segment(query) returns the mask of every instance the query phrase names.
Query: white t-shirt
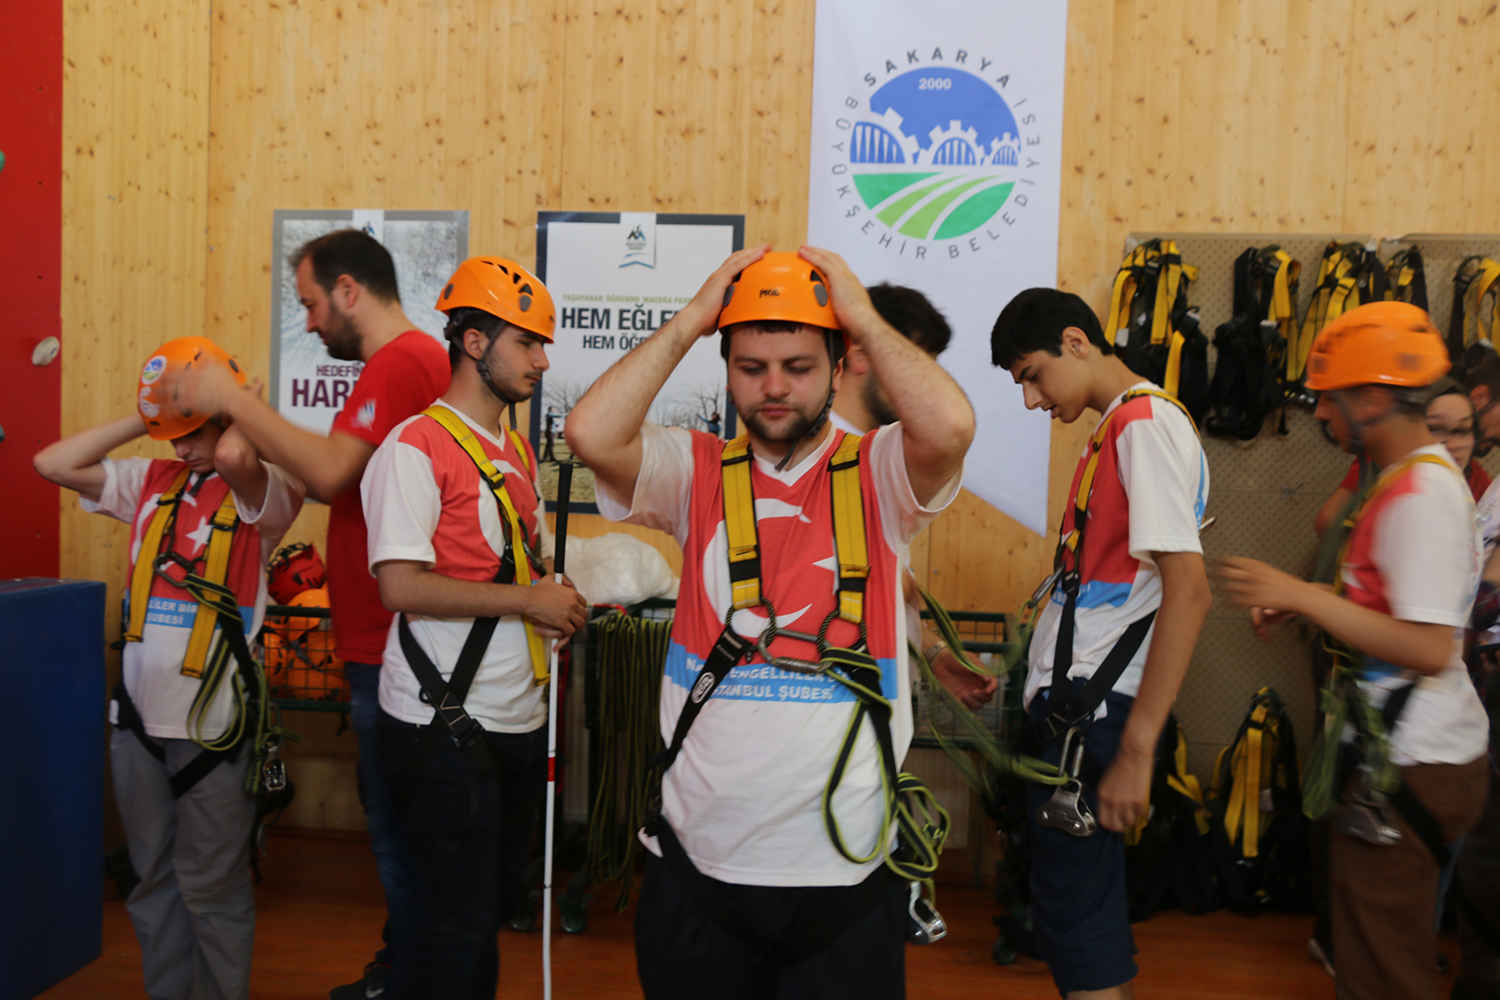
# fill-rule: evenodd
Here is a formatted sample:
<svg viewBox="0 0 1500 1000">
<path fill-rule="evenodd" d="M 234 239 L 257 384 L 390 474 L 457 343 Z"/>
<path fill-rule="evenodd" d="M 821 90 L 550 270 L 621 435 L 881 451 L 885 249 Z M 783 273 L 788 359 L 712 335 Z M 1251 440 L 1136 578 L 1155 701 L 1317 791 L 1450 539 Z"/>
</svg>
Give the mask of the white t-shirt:
<svg viewBox="0 0 1500 1000">
<path fill-rule="evenodd" d="M 1479 580 L 1481 544 L 1476 530 L 1471 492 L 1442 445 L 1436 444 L 1415 451 L 1443 459 L 1446 468 L 1425 461 L 1413 465 L 1387 487 L 1377 481 L 1378 494 L 1352 530 L 1341 572 L 1346 597 L 1356 603 L 1408 621 L 1452 626 L 1454 637 L 1448 665 L 1437 675 L 1423 676 L 1368 657 L 1363 660 L 1363 687 L 1374 706 L 1382 706 L 1390 691 L 1413 680 L 1416 686 L 1407 701 L 1391 742 L 1391 761 L 1402 766 L 1423 763 L 1464 764 L 1482 755 L 1488 742 L 1488 720 L 1462 660 L 1464 631 Z"/>
<path fill-rule="evenodd" d="M 856 884 L 880 861 L 855 866 L 836 853 L 820 812 L 823 791 L 853 713 L 854 703 L 837 681 L 785 671 L 756 657 L 735 667 L 706 703 L 663 783 L 663 814 L 700 872 L 736 884 L 799 886 Z M 684 547 L 683 581 L 660 696 L 662 739 L 669 743 L 683 705 L 729 607 L 730 589 L 718 457 L 722 443 L 700 433 L 644 424 L 642 465 L 629 506 L 600 481 L 596 490 L 602 515 L 671 532 Z M 900 572 L 909 541 L 958 493 L 958 475 L 925 507 L 917 503 L 906 476 L 902 426 L 895 424 L 874 431 L 860 447 L 871 564 L 865 599 L 871 651 L 882 667 L 882 693 L 893 703 L 892 740 L 897 760 L 903 759 L 913 733 Z M 757 456 L 752 469 L 765 591 L 777 608 L 781 627 L 814 633 L 835 602 L 833 540 L 829 512 L 828 458 L 840 435 L 835 431 L 799 463 L 782 472 Z M 846 845 L 862 855 L 876 846 L 882 807 L 876 742 L 869 722 L 863 722 L 834 807 Z M 735 613 L 736 631 L 755 636 L 765 616 L 748 608 Z M 780 638 L 772 652 L 806 658 L 814 654 L 809 644 Z M 853 625 L 835 622 L 829 640 L 849 643 Z M 650 850 L 660 854 L 654 838 L 643 838 Z"/>
<path fill-rule="evenodd" d="M 386 560 L 413 560 L 442 575 L 483 583 L 492 582 L 507 544 L 497 501 L 470 457 L 435 420 L 418 414 L 396 426 L 372 456 L 360 484 L 367 526 L 369 569 Z M 512 733 L 532 732 L 546 723 L 545 688 L 536 684 L 521 616 L 501 617 L 463 706 L 485 730 Z M 538 508 L 539 486 L 529 475 L 508 434 L 502 438 L 453 409 L 478 437 L 489 458 L 505 476 L 506 489 L 531 538 L 540 537 L 539 555 L 550 556 L 552 539 Z M 390 625 L 380 677 L 380 708 L 403 722 L 430 724 L 435 710 L 420 699 L 420 686 L 399 643 L 399 614 Z M 474 619 L 406 615 L 413 636 L 446 681 L 451 675 Z"/>
<path fill-rule="evenodd" d="M 1129 625 L 1161 605 L 1163 585 L 1151 552 L 1202 552 L 1199 531 L 1209 491 L 1209 473 L 1202 447 L 1189 418 L 1171 402 L 1154 396 L 1135 397 L 1120 410 L 1124 392 L 1111 402 L 1100 422 L 1115 413 L 1102 444 L 1084 531 L 1081 586 L 1075 613 L 1073 659 L 1068 678 L 1090 678 Z M 1028 707 L 1037 693 L 1051 685 L 1053 661 L 1064 602 L 1063 590 L 1058 586 L 1039 617 L 1030 648 L 1024 700 Z M 1155 622 L 1112 691 L 1134 698 L 1157 622 Z M 1086 442 L 1068 497 L 1063 534 L 1072 530 L 1075 499 L 1090 447 Z M 1142 381 L 1127 391 L 1156 387 Z"/>
<path fill-rule="evenodd" d="M 1490 483 L 1477 505 L 1476 520 L 1483 547 L 1483 558 L 1486 564 L 1492 555 L 1500 538 L 1500 477 Z"/>
<path fill-rule="evenodd" d="M 123 679 L 148 734 L 159 739 L 217 738 L 232 721 L 232 681 L 227 677 L 196 733 L 187 732 L 187 714 L 200 688 L 200 679 L 181 673 L 198 605 L 189 595 L 154 581 L 141 641 L 125 643 L 122 659 Z M 263 462 L 268 474 L 265 498 L 258 509 L 247 506 L 236 494 L 235 505 L 244 531 L 255 531 L 260 539 L 250 559 L 232 559 L 226 584 L 239 595 L 255 594 L 253 607 L 240 606 L 251 642 L 262 625 L 268 598 L 265 565 L 300 510 L 305 490 L 301 482 L 277 466 Z M 132 568 L 139 557 L 145 527 L 181 463 L 141 458 L 104 459 L 105 484 L 97 502 L 80 496 L 80 505 L 85 511 L 104 514 L 132 525 L 130 559 Z M 204 477 L 192 475 L 178 509 L 175 551 L 191 558 L 202 558 L 212 528 L 206 524 L 217 508 L 217 501 L 206 501 L 214 489 L 225 490 L 216 472 Z M 111 702 L 110 722 L 118 722 L 118 706 Z"/>
</svg>

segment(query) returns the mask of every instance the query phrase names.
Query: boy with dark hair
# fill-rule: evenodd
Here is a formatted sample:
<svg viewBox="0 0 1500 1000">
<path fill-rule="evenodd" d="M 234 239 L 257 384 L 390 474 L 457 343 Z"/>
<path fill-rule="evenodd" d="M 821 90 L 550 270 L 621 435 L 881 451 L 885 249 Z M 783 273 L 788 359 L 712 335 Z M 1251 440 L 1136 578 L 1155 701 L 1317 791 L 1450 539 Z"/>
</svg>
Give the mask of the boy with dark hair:
<svg viewBox="0 0 1500 1000">
<path fill-rule="evenodd" d="M 556 326 L 550 295 L 538 279 L 507 258 L 475 257 L 461 263 L 436 305 L 450 317 L 446 332 L 454 358 L 453 379 L 442 399 L 395 427 L 372 457 L 360 486 L 369 526 L 369 564 L 385 604 L 398 615 L 388 631 L 380 689 L 376 743 L 401 820 L 399 837 L 407 865 L 412 920 L 384 983 L 390 1000 L 494 997 L 499 969 L 496 935 L 522 896 L 533 821 L 546 782 L 546 637 L 566 637 L 584 622 L 586 607 L 576 590 L 552 580 L 546 560 L 549 545 L 535 457 L 524 437 L 500 428 L 505 407 L 532 398 Z"/>
<path fill-rule="evenodd" d="M 249 838 L 256 814 L 245 780 L 255 752 L 244 738 L 225 748 L 225 737 L 237 724 L 232 674 L 251 668 L 236 653 L 229 628 L 253 640 L 267 605 L 266 561 L 302 506 L 303 485 L 261 459 L 235 427 L 177 409 L 161 391 L 162 375 L 188 365 L 221 367 L 240 392 L 245 378 L 235 361 L 205 337 L 185 337 L 163 344 L 143 366 L 137 393 L 138 413 L 71 435 L 36 454 L 33 464 L 43 477 L 79 494 L 83 508 L 130 524 L 130 601 L 120 683 L 112 696 L 111 778 L 133 866 L 140 878 L 126 904 L 140 944 L 146 992 L 155 998 L 247 998 L 254 930 L 254 897 L 249 865 Z M 108 457 L 109 452 L 145 434 L 173 444 L 177 460 Z M 188 572 L 232 593 L 244 621 L 233 621 L 200 600 Z"/>
<path fill-rule="evenodd" d="M 951 339 L 951 328 L 943 315 L 924 294 L 915 289 L 884 282 L 867 288 L 872 304 L 885 321 L 931 356 L 936 357 L 946 350 Z"/>
<path fill-rule="evenodd" d="M 1469 489 L 1447 451 L 1432 435 L 1422 418 L 1430 387 L 1450 368 L 1446 347 L 1424 311 L 1404 302 L 1374 302 L 1349 311 L 1318 334 L 1309 359 L 1307 387 L 1321 394 L 1316 413 L 1347 452 L 1367 455 L 1382 471 L 1352 519 L 1333 589 L 1309 583 L 1253 559 L 1227 558 L 1217 571 L 1229 600 L 1249 608 L 1257 631 L 1300 614 L 1319 626 L 1340 649 L 1341 681 L 1335 689 L 1354 733 L 1354 752 L 1364 765 L 1341 792 L 1332 819 L 1329 872 L 1338 995 L 1353 1000 L 1393 997 L 1436 998 L 1433 921 L 1440 875 L 1452 846 L 1481 816 L 1487 778 L 1488 721 L 1462 661 L 1463 631 L 1480 574 L 1480 552 Z"/>
<path fill-rule="evenodd" d="M 1049 786 L 1027 786 L 1033 848 L 1032 894 L 1037 943 L 1060 991 L 1067 997 L 1129 997 L 1136 968 L 1127 910 L 1122 833 L 1147 811 L 1155 746 L 1183 679 L 1211 599 L 1198 536 L 1208 492 L 1208 468 L 1191 419 L 1172 398 L 1128 369 L 1107 343 L 1095 314 L 1077 295 L 1038 287 L 1021 293 L 1000 313 L 991 335 L 992 359 L 1021 385 L 1027 406 L 1070 424 L 1091 409 L 1103 414 L 1080 459 L 1067 500 L 1057 558 L 1060 575 L 1036 621 L 1024 698 L 1043 760 L 1064 767 L 1063 748 L 1083 747 L 1080 763 L 1066 762 L 1083 784 L 1079 822 L 1059 821 Z M 1158 617 L 1172 627 L 1155 629 Z"/>
</svg>

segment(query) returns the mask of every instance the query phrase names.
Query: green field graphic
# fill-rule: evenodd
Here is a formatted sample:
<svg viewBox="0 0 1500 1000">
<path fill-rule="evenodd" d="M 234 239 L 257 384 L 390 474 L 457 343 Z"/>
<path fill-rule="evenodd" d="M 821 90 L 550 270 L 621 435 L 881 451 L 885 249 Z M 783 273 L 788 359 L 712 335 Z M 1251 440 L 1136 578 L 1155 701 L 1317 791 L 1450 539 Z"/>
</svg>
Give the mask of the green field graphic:
<svg viewBox="0 0 1500 1000">
<path fill-rule="evenodd" d="M 863 201 L 884 224 L 905 235 L 920 239 L 951 239 L 977 229 L 996 214 L 1006 202 L 1014 186 L 1014 181 L 1002 181 L 999 173 L 965 171 L 874 172 L 854 174 L 855 185 Z"/>
</svg>

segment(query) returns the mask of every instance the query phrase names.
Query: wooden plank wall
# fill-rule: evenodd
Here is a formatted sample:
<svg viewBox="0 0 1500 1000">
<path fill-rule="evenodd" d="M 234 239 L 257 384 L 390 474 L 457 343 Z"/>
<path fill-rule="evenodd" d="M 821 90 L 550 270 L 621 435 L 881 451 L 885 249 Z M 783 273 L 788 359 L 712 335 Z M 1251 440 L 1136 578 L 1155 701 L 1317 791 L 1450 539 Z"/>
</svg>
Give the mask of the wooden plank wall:
<svg viewBox="0 0 1500 1000">
<path fill-rule="evenodd" d="M 198 331 L 214 337 L 263 377 L 269 359 L 270 224 L 274 208 L 469 209 L 472 250 L 532 259 L 537 209 L 744 212 L 748 239 L 793 248 L 805 235 L 814 0 L 690 0 L 674 7 L 643 0 L 524 0 L 441 3 L 158 0 L 68 0 L 65 22 L 63 432 L 128 411 L 136 367 L 160 340 Z M 1419 5 L 1413 0 L 1217 0 L 1072 0 L 1069 16 L 1059 281 L 1101 308 L 1129 230 L 1280 232 L 1492 232 L 1500 230 L 1500 112 L 1491 98 L 1500 88 L 1500 21 L 1490 0 Z M 917 546 L 914 565 L 952 608 L 1013 609 L 1048 565 L 1052 546 L 966 493 Z M 85 516 L 63 499 L 61 573 L 123 585 L 125 527 Z M 1055 434 L 1050 475 L 1054 511 L 1059 509 L 1083 434 L 1074 427 Z M 324 511 L 311 508 L 292 537 L 320 537 Z M 605 530 L 596 519 L 577 519 L 579 534 Z"/>
</svg>

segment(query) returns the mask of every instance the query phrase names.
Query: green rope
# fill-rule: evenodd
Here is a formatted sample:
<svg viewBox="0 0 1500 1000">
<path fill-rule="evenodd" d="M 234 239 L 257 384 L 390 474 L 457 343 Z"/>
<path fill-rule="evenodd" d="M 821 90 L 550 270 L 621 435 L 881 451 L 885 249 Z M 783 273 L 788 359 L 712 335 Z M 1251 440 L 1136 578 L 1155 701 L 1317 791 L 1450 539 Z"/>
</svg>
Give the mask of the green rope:
<svg viewBox="0 0 1500 1000">
<path fill-rule="evenodd" d="M 623 911 L 629 899 L 635 863 L 641 847 L 637 834 L 647 821 L 653 776 L 648 773 L 647 761 L 662 749 L 658 711 L 658 699 L 672 625 L 671 620 L 645 620 L 617 612 L 591 623 L 589 629 L 598 683 L 598 725 L 591 738 L 598 741 L 599 776 L 589 819 L 587 870 L 593 882 L 620 882 L 615 912 Z"/>
<path fill-rule="evenodd" d="M 971 746 L 995 774 L 1048 785 L 1062 785 L 1067 779 L 1058 768 L 1043 761 L 1014 752 L 1010 745 L 1019 736 L 1019 732 L 1005 732 L 1005 740 L 999 737 L 936 677 L 929 662 L 913 644 L 909 647 L 929 688 L 948 709 L 967 737 Z M 991 792 L 992 781 L 971 759 L 967 750 L 958 747 L 947 738 L 937 724 L 934 702 L 928 698 L 924 720 L 937 743 L 971 787 L 983 793 Z M 997 676 L 970 658 L 946 609 L 925 589 L 920 591 L 931 614 L 935 629 L 966 669 L 981 676 Z M 1018 618 L 1017 636 L 1003 656 L 1001 662 L 1005 685 L 1001 698 L 1009 698 L 1012 684 L 1019 688 L 1023 673 L 1017 668 L 1029 645 L 1032 623 L 1029 605 Z"/>
</svg>

